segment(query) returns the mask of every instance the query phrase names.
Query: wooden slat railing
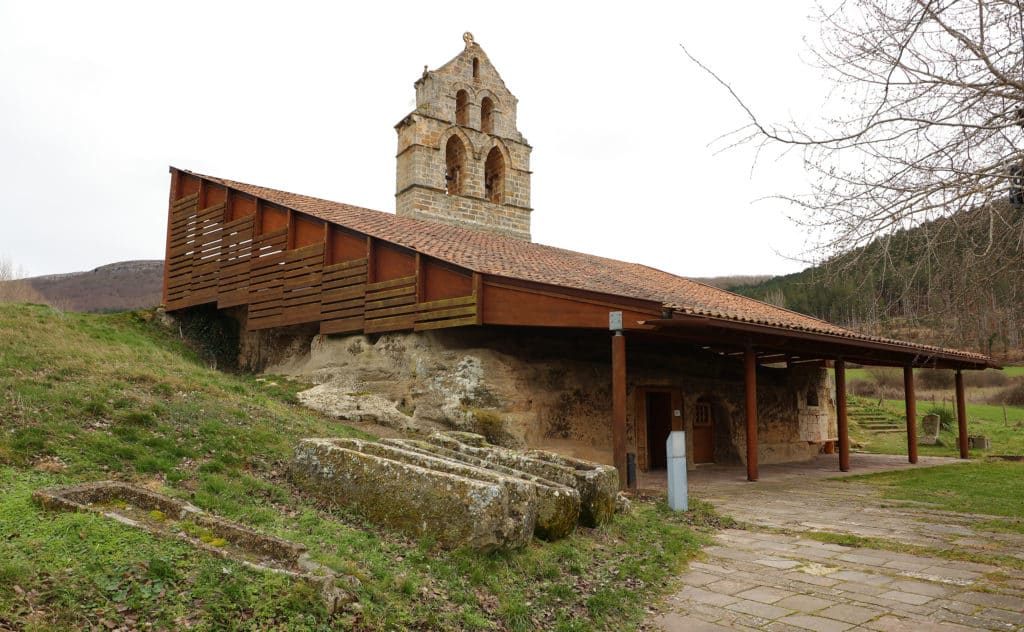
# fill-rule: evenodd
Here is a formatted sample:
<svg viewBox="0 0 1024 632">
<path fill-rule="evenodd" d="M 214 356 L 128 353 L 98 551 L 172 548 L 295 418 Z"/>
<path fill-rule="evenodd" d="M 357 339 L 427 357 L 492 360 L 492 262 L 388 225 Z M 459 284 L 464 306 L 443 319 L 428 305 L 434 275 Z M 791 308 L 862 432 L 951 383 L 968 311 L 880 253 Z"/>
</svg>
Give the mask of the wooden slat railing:
<svg viewBox="0 0 1024 632">
<path fill-rule="evenodd" d="M 364 332 L 373 333 L 414 329 L 418 308 L 416 304 L 416 275 L 366 285 L 366 295 Z"/>
<path fill-rule="evenodd" d="M 219 308 L 231 307 L 248 303 L 248 290 L 252 256 L 254 219 L 252 215 L 226 223 L 222 232 L 219 275 L 217 293 L 217 303 Z"/>
<path fill-rule="evenodd" d="M 168 247 L 167 310 L 173 310 L 215 302 L 220 309 L 248 304 L 247 328 L 251 330 L 319 322 L 321 334 L 423 330 L 478 324 L 478 296 L 472 295 L 417 303 L 417 276 L 413 275 L 369 284 L 367 258 L 325 265 L 325 242 L 289 250 L 287 228 L 255 236 L 255 216 L 225 221 L 226 206 L 222 203 L 199 210 L 199 194 L 191 194 L 171 203 Z"/>
</svg>

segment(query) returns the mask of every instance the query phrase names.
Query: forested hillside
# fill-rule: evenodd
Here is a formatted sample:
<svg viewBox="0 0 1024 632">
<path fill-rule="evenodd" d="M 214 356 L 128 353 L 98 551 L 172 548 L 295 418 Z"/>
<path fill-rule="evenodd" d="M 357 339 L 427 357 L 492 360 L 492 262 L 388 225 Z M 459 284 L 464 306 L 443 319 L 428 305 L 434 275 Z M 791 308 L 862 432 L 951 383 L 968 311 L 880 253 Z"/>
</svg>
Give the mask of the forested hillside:
<svg viewBox="0 0 1024 632">
<path fill-rule="evenodd" d="M 1013 227 L 1019 226 L 1024 208 L 1006 202 L 999 205 L 994 213 L 968 212 L 929 222 L 915 228 L 899 231 L 859 249 L 834 257 L 825 263 L 796 274 L 772 278 L 762 283 L 732 287 L 733 291 L 864 331 L 899 338 L 971 349 L 1014 360 L 1024 353 L 1024 264 L 1023 235 Z"/>
</svg>

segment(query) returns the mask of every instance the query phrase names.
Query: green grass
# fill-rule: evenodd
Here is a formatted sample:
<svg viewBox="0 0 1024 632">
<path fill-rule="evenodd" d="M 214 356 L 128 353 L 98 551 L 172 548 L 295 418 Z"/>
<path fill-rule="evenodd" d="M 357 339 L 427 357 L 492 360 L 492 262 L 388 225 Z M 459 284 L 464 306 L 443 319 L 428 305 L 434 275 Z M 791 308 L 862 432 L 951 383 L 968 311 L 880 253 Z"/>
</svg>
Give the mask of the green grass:
<svg viewBox="0 0 1024 632">
<path fill-rule="evenodd" d="M 997 454 L 1024 455 L 1024 407 L 971 403 L 968 399 L 967 408 L 967 427 L 969 436 L 982 435 L 991 439 L 991 449 L 986 451 L 974 449 L 969 452 L 971 459 Z M 918 446 L 919 455 L 959 457 L 958 434 L 955 418 L 955 410 L 949 402 L 935 402 L 917 399 L 918 432 L 921 432 L 920 420 L 933 407 L 945 407 L 953 419 L 952 428 L 940 430 L 941 446 Z M 851 443 L 863 451 L 882 454 L 906 454 L 906 434 L 877 434 L 864 431 L 857 426 L 855 420 L 851 420 Z M 879 409 L 877 400 L 850 396 L 850 407 L 856 406 L 866 410 L 878 409 L 889 413 L 902 421 L 905 417 L 905 403 L 901 400 L 884 400 Z"/>
<path fill-rule="evenodd" d="M 0 304 L 0 583 L 0 628 L 36 630 L 152 626 L 167 629 L 282 629 L 581 630 L 633 628 L 644 618 L 646 604 L 668 590 L 675 575 L 701 544 L 700 530 L 718 523 L 705 505 L 682 516 L 657 503 L 635 503 L 635 512 L 597 530 L 583 529 L 565 540 L 549 544 L 536 541 L 522 550 L 490 555 L 464 550 L 447 552 L 374 527 L 342 511 L 326 511 L 294 492 L 284 473 L 296 439 L 311 436 L 367 436 L 354 429 L 294 405 L 298 384 L 213 372 L 147 312 L 106 315 L 61 314 L 46 307 Z M 31 491 L 43 486 L 109 478 L 125 479 L 154 487 L 230 519 L 240 520 L 265 533 L 304 543 L 318 561 L 362 580 L 356 592 L 362 610 L 329 620 L 307 585 L 206 555 L 174 539 L 164 539 L 94 515 L 44 512 L 30 501 Z"/>
<path fill-rule="evenodd" d="M 841 480 L 862 481 L 878 486 L 886 498 L 929 502 L 951 511 L 984 514 L 1014 518 L 1024 518 L 1024 462 L 985 461 L 905 470 L 848 477 Z"/>
<path fill-rule="evenodd" d="M 788 533 L 817 541 L 856 548 L 867 548 L 877 550 L 884 550 L 923 556 L 928 556 L 960 561 L 966 561 L 987 564 L 1005 569 L 1013 569 L 1024 570 L 1024 560 L 1006 555 L 985 553 L 975 550 L 956 547 L 946 548 L 919 546 L 887 538 L 867 537 L 851 534 L 815 531 L 786 532 Z M 1009 525 L 1008 521 L 999 521 Z"/>
<path fill-rule="evenodd" d="M 1003 368 L 1003 372 L 1007 375 L 1011 377 L 1015 377 L 1024 375 L 1024 366 L 1008 366 Z"/>
</svg>

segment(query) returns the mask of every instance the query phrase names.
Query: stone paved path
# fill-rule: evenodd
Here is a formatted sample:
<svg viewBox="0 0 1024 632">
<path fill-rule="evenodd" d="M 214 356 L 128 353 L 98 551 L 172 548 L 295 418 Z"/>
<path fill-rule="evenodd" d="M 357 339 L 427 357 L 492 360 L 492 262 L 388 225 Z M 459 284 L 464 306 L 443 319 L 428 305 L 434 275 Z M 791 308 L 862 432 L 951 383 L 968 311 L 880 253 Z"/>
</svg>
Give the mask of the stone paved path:
<svg viewBox="0 0 1024 632">
<path fill-rule="evenodd" d="M 942 511 L 923 503 L 906 503 L 882 499 L 876 487 L 854 482 L 824 480 L 837 474 L 833 456 L 806 465 L 762 467 L 760 483 L 745 483 L 742 472 L 734 468 L 702 469 L 691 475 L 690 495 L 712 502 L 719 511 L 748 524 L 750 528 L 725 530 L 716 535 L 717 542 L 681 577 L 683 586 L 644 627 L 669 631 L 688 630 L 758 629 L 785 631 L 908 630 L 1024 630 L 1024 571 L 992 565 L 951 560 L 937 555 L 911 554 L 825 543 L 800 534 L 809 531 L 857 535 L 939 550 L 953 549 L 1024 558 L 1024 535 L 987 531 L 976 526 L 986 517 Z M 851 474 L 907 467 L 905 457 L 854 455 Z M 920 466 L 954 461 L 950 459 L 922 458 Z"/>
</svg>

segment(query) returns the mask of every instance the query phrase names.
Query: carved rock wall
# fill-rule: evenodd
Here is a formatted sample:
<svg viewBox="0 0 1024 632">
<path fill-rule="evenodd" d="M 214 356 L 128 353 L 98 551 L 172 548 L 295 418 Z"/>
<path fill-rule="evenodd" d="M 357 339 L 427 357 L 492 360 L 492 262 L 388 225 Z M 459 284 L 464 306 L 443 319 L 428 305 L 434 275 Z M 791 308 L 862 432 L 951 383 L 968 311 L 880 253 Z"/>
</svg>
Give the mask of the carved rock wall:
<svg viewBox="0 0 1024 632">
<path fill-rule="evenodd" d="M 509 328 L 462 328 L 432 332 L 313 338 L 306 351 L 268 368 L 268 372 L 300 376 L 318 385 L 299 395 L 306 404 L 343 419 L 371 421 L 426 433 L 441 428 L 479 432 L 500 445 L 548 449 L 566 455 L 611 464 L 611 344 L 607 333 Z M 715 426 L 715 461 L 742 463 L 745 459 L 745 412 L 742 361 L 682 346 L 648 345 L 627 338 L 628 421 L 629 450 L 635 451 L 639 408 L 637 387 L 678 391 L 681 395 L 682 417 L 688 431 L 699 400 L 710 402 Z M 808 459 L 819 451 L 822 443 L 837 437 L 834 401 L 826 370 L 812 368 L 762 368 L 758 368 L 759 462 L 769 463 Z"/>
</svg>

